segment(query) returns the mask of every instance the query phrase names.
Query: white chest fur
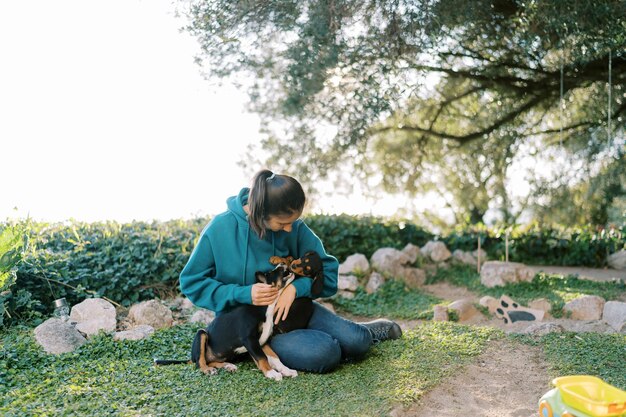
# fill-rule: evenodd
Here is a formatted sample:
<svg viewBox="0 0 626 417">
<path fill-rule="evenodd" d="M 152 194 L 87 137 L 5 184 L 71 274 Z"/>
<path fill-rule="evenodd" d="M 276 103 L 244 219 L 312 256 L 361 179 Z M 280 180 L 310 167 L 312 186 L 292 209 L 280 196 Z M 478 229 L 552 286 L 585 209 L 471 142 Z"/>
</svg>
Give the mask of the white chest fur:
<svg viewBox="0 0 626 417">
<path fill-rule="evenodd" d="M 260 326 L 261 335 L 259 339 L 259 343 L 262 347 L 266 343 L 271 336 L 273 332 L 274 324 L 274 313 L 277 302 L 285 288 L 295 279 L 293 273 L 279 292 L 277 297 L 275 301 L 270 305 L 267 308 L 264 322 Z M 239 354 L 247 352 L 246 347 L 242 347 L 235 349 L 235 353 Z"/>
</svg>

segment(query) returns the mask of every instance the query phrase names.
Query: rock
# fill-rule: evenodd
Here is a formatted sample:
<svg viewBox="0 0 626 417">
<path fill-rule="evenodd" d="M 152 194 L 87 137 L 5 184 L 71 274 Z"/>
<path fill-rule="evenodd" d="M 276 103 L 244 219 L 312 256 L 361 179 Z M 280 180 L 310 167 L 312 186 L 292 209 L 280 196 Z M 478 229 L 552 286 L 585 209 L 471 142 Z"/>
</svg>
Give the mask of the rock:
<svg viewBox="0 0 626 417">
<path fill-rule="evenodd" d="M 618 332 L 621 333 L 626 333 L 626 302 L 613 301 L 609 301 L 605 303 L 602 317 L 604 322 L 605 322 Z"/>
<path fill-rule="evenodd" d="M 410 243 L 409 242 L 401 251 L 407 255 L 409 259 L 408 263 L 413 264 L 421 255 L 420 248 L 417 246 Z"/>
<path fill-rule="evenodd" d="M 367 284 L 365 289 L 368 294 L 374 293 L 375 292 L 383 285 L 385 281 L 384 277 L 380 274 L 376 272 L 373 272 L 370 276 Z"/>
<path fill-rule="evenodd" d="M 485 250 L 481 249 L 480 250 L 476 250 L 472 252 L 472 256 L 478 261 L 479 256 L 480 256 L 480 260 L 481 264 L 482 264 L 488 260 L 487 254 Z"/>
<path fill-rule="evenodd" d="M 51 318 L 41 324 L 34 329 L 35 338 L 38 344 L 42 346 L 45 352 L 52 354 L 58 354 L 70 352 L 83 345 L 87 341 L 84 336 L 69 323 L 57 318 Z"/>
<path fill-rule="evenodd" d="M 547 313 L 552 309 L 552 307 L 549 301 L 544 298 L 540 298 L 540 299 L 533 300 L 529 302 L 528 307 L 534 309 L 541 310 Z"/>
<path fill-rule="evenodd" d="M 448 259 L 452 256 L 450 252 L 446 247 L 445 243 L 438 241 L 429 241 L 425 246 L 421 248 L 421 252 L 428 257 L 433 261 L 437 263 L 442 262 Z"/>
<path fill-rule="evenodd" d="M 180 309 L 183 310 L 187 310 L 187 311 L 191 310 L 195 307 L 189 298 L 184 298 L 181 302 L 179 306 Z"/>
<path fill-rule="evenodd" d="M 520 333 L 536 336 L 542 336 L 546 335 L 550 333 L 560 333 L 566 330 L 561 325 L 551 322 L 547 322 L 543 323 L 539 322 L 538 323 L 534 323 L 530 325 L 523 331 Z"/>
<path fill-rule="evenodd" d="M 355 295 L 353 292 L 341 290 L 337 292 L 337 295 L 347 299 L 354 299 Z"/>
<path fill-rule="evenodd" d="M 338 275 L 338 281 L 337 285 L 339 290 L 356 291 L 359 285 L 357 276 L 352 275 Z"/>
<path fill-rule="evenodd" d="M 156 300 L 150 300 L 136 304 L 131 307 L 127 318 L 135 325 L 140 325 L 144 324 L 149 325 L 156 329 L 171 327 L 173 323 L 173 319 L 171 310 Z"/>
<path fill-rule="evenodd" d="M 608 264 L 611 268 L 621 270 L 626 269 L 626 250 L 624 249 L 619 251 L 608 256 L 607 261 Z"/>
<path fill-rule="evenodd" d="M 423 286 L 426 280 L 426 274 L 424 270 L 417 268 L 408 267 L 403 269 L 401 276 L 401 278 L 404 282 L 408 288 L 417 289 Z"/>
<path fill-rule="evenodd" d="M 70 319 L 76 323 L 76 329 L 89 337 L 97 334 L 102 330 L 106 332 L 114 332 L 116 328 L 116 311 L 114 306 L 109 302 L 100 298 L 89 298 L 72 307 L 70 315 Z"/>
<path fill-rule="evenodd" d="M 199 323 L 205 325 L 205 326 L 211 323 L 215 317 L 215 313 L 209 310 L 204 309 L 200 309 L 193 314 L 189 320 L 189 322 L 194 323 Z"/>
<path fill-rule="evenodd" d="M 448 309 L 446 306 L 440 305 L 435 305 L 433 308 L 433 321 L 449 321 Z"/>
<path fill-rule="evenodd" d="M 343 263 L 339 265 L 339 275 L 350 275 L 354 273 L 364 273 L 368 271 L 370 267 L 369 262 L 364 254 L 357 253 L 347 257 Z"/>
<path fill-rule="evenodd" d="M 382 273 L 387 273 L 393 276 L 399 276 L 403 269 L 405 264 L 409 263 L 410 259 L 408 255 L 403 252 L 393 248 L 381 248 L 374 252 L 371 258 L 371 267 Z"/>
<path fill-rule="evenodd" d="M 597 296 L 587 295 L 571 301 L 565 304 L 563 310 L 570 313 L 570 318 L 577 320 L 601 320 L 605 302 L 605 300 L 601 297 Z"/>
<path fill-rule="evenodd" d="M 461 299 L 453 302 L 447 306 L 448 310 L 452 310 L 456 311 L 460 322 L 464 322 L 469 320 L 479 313 L 477 309 L 474 306 L 471 300 L 467 299 Z"/>
<path fill-rule="evenodd" d="M 477 265 L 477 261 L 475 257 L 470 254 L 469 252 L 465 252 L 461 250 L 457 249 L 452 254 L 452 258 L 457 261 L 463 264 L 466 264 L 475 266 Z"/>
<path fill-rule="evenodd" d="M 499 301 L 495 298 L 491 296 L 483 296 L 479 301 L 480 305 L 488 308 L 488 309 L 491 314 L 495 314 L 496 310 L 499 306 Z"/>
<path fill-rule="evenodd" d="M 564 327 L 568 331 L 579 333 L 593 333 L 606 334 L 615 333 L 615 331 L 612 327 L 601 320 L 563 320 Z"/>
<path fill-rule="evenodd" d="M 122 331 L 114 333 L 113 339 L 117 341 L 118 340 L 141 340 L 146 338 L 153 334 L 155 330 L 152 326 L 146 325 L 140 325 L 128 330 Z"/>
<path fill-rule="evenodd" d="M 520 263 L 496 261 L 487 261 L 482 265 L 480 273 L 481 277 L 481 283 L 487 287 L 503 286 L 509 283 L 513 283 L 527 281 L 532 281 L 534 274 L 531 269 Z"/>
</svg>

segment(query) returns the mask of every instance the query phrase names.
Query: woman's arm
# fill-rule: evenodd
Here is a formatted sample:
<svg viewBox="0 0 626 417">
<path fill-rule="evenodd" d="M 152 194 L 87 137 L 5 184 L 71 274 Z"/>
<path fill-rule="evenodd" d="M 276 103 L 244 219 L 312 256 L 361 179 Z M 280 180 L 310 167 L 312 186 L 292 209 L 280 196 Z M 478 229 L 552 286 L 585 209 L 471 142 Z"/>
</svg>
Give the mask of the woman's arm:
<svg viewBox="0 0 626 417">
<path fill-rule="evenodd" d="M 217 312 L 233 307 L 239 304 L 252 304 L 251 286 L 243 286 L 235 284 L 225 284 L 219 281 L 219 277 L 216 277 L 216 269 L 211 240 L 205 228 L 187 263 L 180 275 L 180 284 L 181 292 L 191 300 L 194 305 Z"/>
</svg>

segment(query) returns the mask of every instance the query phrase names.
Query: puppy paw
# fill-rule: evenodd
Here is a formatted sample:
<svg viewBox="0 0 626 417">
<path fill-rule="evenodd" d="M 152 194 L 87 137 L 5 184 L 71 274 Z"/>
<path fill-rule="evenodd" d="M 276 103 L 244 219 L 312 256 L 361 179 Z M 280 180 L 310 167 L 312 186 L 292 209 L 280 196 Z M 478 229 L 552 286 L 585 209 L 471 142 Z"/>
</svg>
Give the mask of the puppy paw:
<svg viewBox="0 0 626 417">
<path fill-rule="evenodd" d="M 218 371 L 216 368 L 212 367 L 208 367 L 200 370 L 206 375 L 216 375 Z"/>
<path fill-rule="evenodd" d="M 272 369 L 265 373 L 265 377 L 278 381 L 281 381 L 282 379 L 282 374 Z"/>
<path fill-rule="evenodd" d="M 273 265 L 277 265 L 281 263 L 284 263 L 285 258 L 283 258 L 276 256 L 272 256 L 271 258 L 270 256 L 269 262 Z"/>
<path fill-rule="evenodd" d="M 283 376 L 288 377 L 296 377 L 298 376 L 298 372 L 295 370 L 285 367 L 284 368 L 280 370 L 280 372 Z"/>
<path fill-rule="evenodd" d="M 229 372 L 234 372 L 237 370 L 237 366 L 231 363 L 225 363 L 223 367 L 223 369 L 224 369 Z"/>
</svg>

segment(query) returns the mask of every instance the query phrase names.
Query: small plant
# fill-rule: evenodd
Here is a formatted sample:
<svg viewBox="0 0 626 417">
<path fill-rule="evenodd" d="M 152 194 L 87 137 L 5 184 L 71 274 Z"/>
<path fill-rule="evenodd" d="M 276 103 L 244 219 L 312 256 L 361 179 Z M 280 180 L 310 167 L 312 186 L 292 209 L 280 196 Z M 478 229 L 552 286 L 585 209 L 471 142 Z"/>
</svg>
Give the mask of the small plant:
<svg viewBox="0 0 626 417">
<path fill-rule="evenodd" d="M 24 307 L 28 308 L 32 307 L 32 301 L 29 294 L 22 291 L 16 290 L 15 286 L 17 278 L 17 268 L 23 258 L 24 252 L 27 246 L 27 236 L 26 238 L 27 223 L 12 224 L 0 225 L 0 328 L 4 325 L 6 320 L 12 320 L 14 317 L 12 313 L 20 307 Z"/>
</svg>

